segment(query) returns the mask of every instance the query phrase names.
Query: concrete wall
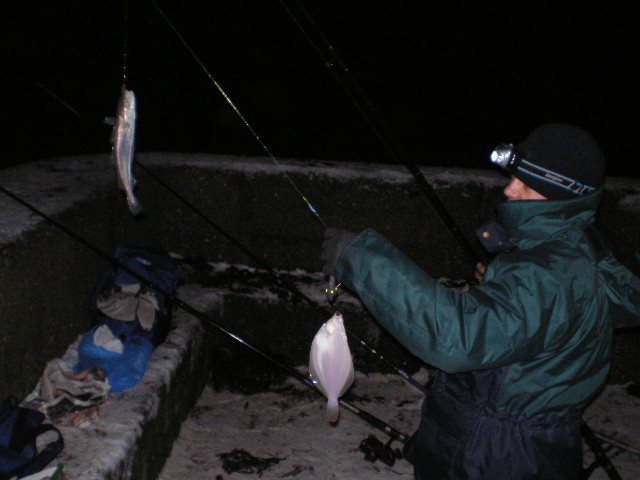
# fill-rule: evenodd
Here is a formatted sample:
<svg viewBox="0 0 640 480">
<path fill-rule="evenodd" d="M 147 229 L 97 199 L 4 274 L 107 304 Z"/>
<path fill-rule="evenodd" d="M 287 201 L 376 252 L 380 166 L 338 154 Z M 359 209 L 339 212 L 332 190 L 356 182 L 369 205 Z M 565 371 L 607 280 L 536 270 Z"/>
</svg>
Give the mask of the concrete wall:
<svg viewBox="0 0 640 480">
<path fill-rule="evenodd" d="M 115 247 L 145 235 L 156 239 L 172 252 L 213 261 L 256 265 L 256 261 L 233 242 L 237 241 L 262 262 L 283 270 L 300 268 L 316 272 L 320 267 L 318 256 L 323 224 L 357 230 L 372 226 L 382 232 L 434 276 L 467 277 L 472 265 L 403 168 L 398 166 L 313 162 L 281 161 L 276 165 L 270 159 L 150 153 L 138 155 L 137 194 L 147 213 L 140 219 L 131 218 L 122 194 L 117 189 L 110 159 L 107 155 L 51 159 L 0 171 L 0 185 L 20 195 L 109 255 Z M 87 312 L 89 297 L 107 262 L 79 243 L 0 193 L 0 399 L 11 393 L 20 398 L 32 389 L 48 360 L 61 355 L 74 338 L 92 325 Z M 423 172 L 468 239 L 475 244 L 473 229 L 490 218 L 496 203 L 502 199 L 501 189 L 506 180 L 494 171 L 424 168 Z M 610 179 L 600 222 L 634 248 L 640 251 L 640 181 Z M 637 331 L 618 335 L 615 379 L 629 378 L 629 372 L 638 365 L 640 337 Z M 210 220 L 205 220 L 161 186 L 154 177 L 160 178 L 191 203 Z M 315 206 L 321 220 L 309 211 L 299 191 Z"/>
</svg>

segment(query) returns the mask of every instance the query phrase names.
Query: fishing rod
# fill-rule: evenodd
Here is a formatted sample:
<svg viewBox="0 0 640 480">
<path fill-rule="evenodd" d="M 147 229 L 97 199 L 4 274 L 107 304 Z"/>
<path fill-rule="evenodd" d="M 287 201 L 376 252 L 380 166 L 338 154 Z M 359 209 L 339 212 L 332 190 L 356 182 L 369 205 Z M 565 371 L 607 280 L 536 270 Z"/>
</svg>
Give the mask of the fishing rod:
<svg viewBox="0 0 640 480">
<path fill-rule="evenodd" d="M 623 480 L 619 473 L 608 457 L 602 445 L 594 432 L 586 423 L 582 418 L 581 420 L 581 432 L 583 437 L 595 456 L 595 459 L 592 464 L 583 471 L 583 475 L 584 479 L 588 479 L 595 468 L 599 465 L 604 469 L 608 477 L 612 480 Z"/>
<path fill-rule="evenodd" d="M 469 241 L 462 233 L 457 224 L 422 173 L 406 152 L 393 132 L 348 67 L 339 55 L 334 46 L 328 39 L 299 0 L 289 0 L 295 4 L 307 24 L 313 31 L 319 41 L 314 40 L 301 20 L 287 5 L 284 0 L 278 0 L 293 22 L 299 29 L 322 61 L 330 70 L 334 77 L 387 150 L 397 163 L 405 166 L 413 176 L 421 191 L 450 232 L 470 261 L 476 263 L 482 260 Z M 582 418 L 581 423 L 581 430 L 583 437 L 596 456 L 596 462 L 601 465 L 611 480 L 621 480 L 620 476 L 604 450 L 600 442 L 588 424 Z M 324 50 L 317 44 L 323 44 Z"/>
<path fill-rule="evenodd" d="M 238 342 L 256 354 L 264 358 L 291 375 L 309 388 L 322 395 L 319 389 L 313 381 L 293 368 L 281 362 L 248 342 L 236 334 L 220 325 L 209 316 L 183 301 L 176 295 L 131 269 L 78 234 L 57 221 L 0 184 L 0 191 L 13 200 L 26 208 L 34 214 L 40 217 L 100 257 L 106 260 L 139 280 L 144 284 L 149 285 L 169 298 L 171 302 L 215 329 Z M 385 433 L 393 440 L 397 440 L 403 443 L 408 442 L 409 436 L 399 431 L 382 420 L 340 398 L 339 402 L 345 409 L 361 418 L 372 426 Z"/>
<path fill-rule="evenodd" d="M 216 80 L 169 19 L 159 7 L 154 0 L 150 0 L 159 13 L 171 29 L 177 36 L 183 45 L 205 73 L 252 134 L 274 163 L 279 166 L 281 165 L 276 158 L 271 152 L 236 106 L 230 97 Z M 425 387 L 399 367 L 395 365 L 376 350 L 365 342 L 364 340 L 347 329 L 346 331 L 348 335 L 359 343 L 373 354 L 377 356 L 397 373 L 408 381 L 423 393 L 427 393 Z M 284 172 L 285 176 L 298 194 L 307 205 L 318 221 L 326 228 L 327 224 L 322 219 L 317 211 L 288 174 Z M 160 182 L 187 205 L 197 214 L 201 216 L 208 223 L 222 233 L 222 229 L 216 225 L 192 205 L 185 201 L 184 197 L 178 194 L 165 183 Z M 246 248 L 241 249 L 260 265 L 264 266 L 270 273 L 275 274 L 274 270 L 268 266 L 256 256 L 248 252 Z M 300 292 L 296 291 L 305 301 L 313 302 Z M 322 312 L 325 316 L 331 316 L 328 312 L 323 309 Z M 224 233 L 225 238 L 230 239 L 230 235 Z M 237 246 L 241 245 L 236 241 L 232 241 Z M 153 176 L 157 180 L 161 181 L 157 176 Z M 150 172 L 146 168 L 145 171 Z"/>
<path fill-rule="evenodd" d="M 209 71 L 199 57 L 193 50 L 169 19 L 154 0 L 149 0 L 169 27 L 176 35 L 180 41 L 192 57 L 204 72 L 230 106 L 238 116 L 242 122 L 248 129 L 268 156 L 276 165 L 280 167 L 280 163 L 237 107 L 230 97 Z M 315 208 L 287 173 L 283 172 L 286 178 L 302 199 L 307 205 L 309 209 L 315 216 L 322 226 L 326 228 L 328 226 L 321 217 Z"/>
<path fill-rule="evenodd" d="M 420 191 L 431 205 L 433 209 L 458 243 L 469 260 L 477 263 L 480 257 L 439 198 L 416 164 L 413 162 L 403 146 L 360 84 L 351 72 L 350 68 L 345 64 L 334 46 L 327 38 L 308 12 L 298 0 L 288 0 L 295 4 L 299 12 L 297 16 L 284 0 L 278 0 L 281 5 L 309 43 L 350 99 L 388 152 L 399 165 L 405 166 L 415 179 Z M 313 32 L 316 41 L 309 32 L 309 27 Z"/>
<path fill-rule="evenodd" d="M 200 319 L 220 332 L 237 341 L 256 354 L 264 358 L 291 375 L 309 388 L 315 391 L 321 396 L 322 394 L 312 380 L 254 346 L 239 336 L 223 327 L 208 316 L 180 299 L 174 294 L 142 276 L 97 247 L 75 232 L 69 229 L 6 188 L 0 185 L 0 191 L 16 202 L 43 219 L 97 255 L 102 258 L 164 294 L 173 303 L 195 317 Z M 408 442 L 409 436 L 391 426 L 382 420 L 342 399 L 339 399 L 339 404 L 348 411 L 357 416 L 372 426 L 388 435 L 390 440 L 397 440 L 403 443 Z M 593 432 L 583 421 L 582 428 L 587 441 L 596 454 L 596 462 L 589 468 L 593 469 L 596 463 L 602 466 L 612 480 L 622 480 L 617 471 L 608 458 L 602 447 L 594 436 Z M 387 464 L 390 450 L 388 442 L 383 448 L 385 456 L 380 458 L 383 462 L 387 458 Z M 366 442 L 372 439 L 366 439 L 361 445 L 362 450 Z"/>
<path fill-rule="evenodd" d="M 409 158 L 391 130 L 338 54 L 336 50 L 300 3 L 294 0 L 329 52 L 330 56 L 324 57 L 316 43 L 312 40 L 294 14 L 289 10 L 282 0 L 279 1 L 305 35 L 316 51 L 330 68 L 336 78 L 343 87 L 390 153 L 398 163 L 405 165 L 414 177 L 422 192 L 430 202 L 436 212 L 457 241 L 467 257 L 475 263 L 479 261 L 479 256 L 475 251 L 433 189 L 417 166 Z M 207 75 L 273 161 L 279 166 L 279 163 L 229 97 L 154 0 L 150 0 L 163 18 Z M 612 480 L 618 480 L 616 470 L 589 426 L 582 420 L 583 436 L 605 470 Z M 427 393 L 426 388 L 412 377 L 387 359 L 350 330 L 346 329 L 347 334 L 380 359 L 402 377 L 423 393 Z M 327 226 L 316 210 L 289 176 L 285 173 L 286 177 L 323 226 Z M 244 252 L 283 283 L 275 271 L 242 246 Z M 356 99 L 342 81 L 338 72 L 343 72 L 362 102 Z M 222 234 L 222 230 L 187 201 L 189 207 Z M 317 304 L 296 289 L 301 298 L 317 307 Z M 184 203 L 185 199 L 173 191 Z M 235 246 L 240 246 L 239 242 L 233 240 Z M 224 232 L 223 236 L 230 239 L 229 235 Z M 369 115 L 365 112 L 365 108 L 370 111 Z M 328 312 L 323 311 L 326 317 Z M 402 157 L 401 162 L 398 155 Z"/>
</svg>

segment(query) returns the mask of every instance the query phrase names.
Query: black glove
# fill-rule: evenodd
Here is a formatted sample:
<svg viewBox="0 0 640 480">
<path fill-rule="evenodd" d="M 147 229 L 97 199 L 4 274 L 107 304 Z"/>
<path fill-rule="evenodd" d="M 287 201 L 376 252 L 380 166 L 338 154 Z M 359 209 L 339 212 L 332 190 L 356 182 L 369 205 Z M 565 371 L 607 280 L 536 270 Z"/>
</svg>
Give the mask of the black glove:
<svg viewBox="0 0 640 480">
<path fill-rule="evenodd" d="M 358 234 L 342 229 L 330 227 L 324 230 L 321 254 L 322 272 L 326 275 L 332 275 L 339 258 L 343 251 L 352 241 Z"/>
</svg>

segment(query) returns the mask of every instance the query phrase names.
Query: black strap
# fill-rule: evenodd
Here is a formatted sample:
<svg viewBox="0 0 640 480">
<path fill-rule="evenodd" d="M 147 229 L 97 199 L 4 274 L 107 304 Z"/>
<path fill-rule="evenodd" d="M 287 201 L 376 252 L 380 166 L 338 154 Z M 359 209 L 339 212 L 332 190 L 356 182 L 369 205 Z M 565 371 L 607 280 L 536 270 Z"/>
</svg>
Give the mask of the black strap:
<svg viewBox="0 0 640 480">
<path fill-rule="evenodd" d="M 57 456 L 64 447 L 64 442 L 61 434 L 55 426 L 42 423 L 45 417 L 42 413 L 36 410 L 19 406 L 15 397 L 11 396 L 2 404 L 3 418 L 5 422 L 3 438 L 8 455 L 12 455 L 11 465 L 4 465 L 0 478 L 10 478 L 16 475 L 22 477 L 39 472 Z M 35 451 L 37 438 L 41 435 L 51 431 L 56 434 L 56 439 L 50 442 L 38 452 Z"/>
<path fill-rule="evenodd" d="M 58 438 L 48 444 L 23 468 L 19 472 L 20 476 L 27 476 L 41 471 L 64 449 L 64 441 L 62 435 L 56 427 L 50 424 L 42 424 L 36 431 L 36 437 L 49 431 L 55 432 Z"/>
</svg>

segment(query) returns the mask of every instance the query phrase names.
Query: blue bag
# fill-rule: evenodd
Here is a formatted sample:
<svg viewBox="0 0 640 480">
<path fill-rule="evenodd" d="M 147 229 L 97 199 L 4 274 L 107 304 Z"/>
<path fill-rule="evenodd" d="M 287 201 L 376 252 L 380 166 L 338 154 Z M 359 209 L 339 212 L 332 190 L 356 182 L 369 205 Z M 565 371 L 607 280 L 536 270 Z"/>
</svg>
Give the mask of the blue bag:
<svg viewBox="0 0 640 480">
<path fill-rule="evenodd" d="M 43 423 L 45 417 L 42 413 L 36 410 L 20 407 L 15 397 L 11 396 L 0 405 L 0 480 L 6 480 L 15 476 L 22 477 L 39 472 L 52 460 L 57 456 L 64 446 L 63 438 L 58 430 L 52 425 Z M 39 452 L 36 451 L 36 437 L 48 431 L 54 431 L 57 435 L 57 439 L 51 442 Z"/>
<path fill-rule="evenodd" d="M 144 375 L 147 367 L 148 359 L 154 348 L 153 344 L 146 338 L 139 336 L 129 336 L 124 340 L 122 353 L 114 352 L 94 343 L 94 333 L 98 327 L 94 327 L 82 338 L 78 347 L 78 362 L 75 367 L 76 372 L 87 368 L 98 368 L 104 371 L 108 379 L 112 392 L 120 392 L 139 383 Z"/>
</svg>

